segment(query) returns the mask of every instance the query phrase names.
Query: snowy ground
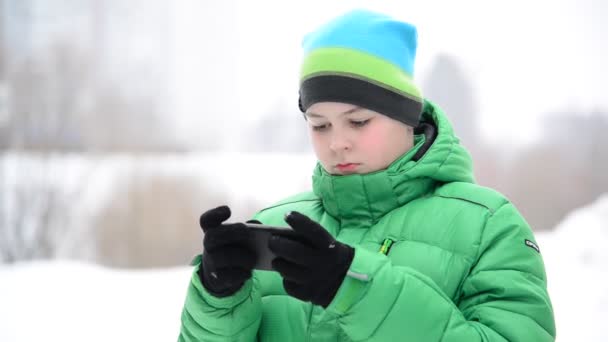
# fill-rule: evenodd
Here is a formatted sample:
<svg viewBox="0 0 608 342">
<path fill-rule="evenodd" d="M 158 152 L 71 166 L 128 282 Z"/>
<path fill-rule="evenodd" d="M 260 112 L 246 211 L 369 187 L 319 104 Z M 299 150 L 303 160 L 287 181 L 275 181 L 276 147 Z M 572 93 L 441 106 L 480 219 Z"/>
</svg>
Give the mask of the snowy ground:
<svg viewBox="0 0 608 342">
<path fill-rule="evenodd" d="M 7 342 L 36 341 L 175 341 L 179 330 L 179 320 L 181 309 L 190 275 L 190 268 L 138 271 L 113 270 L 89 264 L 64 262 L 42 262 L 0 267 L 0 341 Z M 576 211 L 567 217 L 557 228 L 555 232 L 538 234 L 537 239 L 546 262 L 550 291 L 557 319 L 558 341 L 608 341 L 608 330 L 603 324 L 608 321 L 608 215 L 608 194 L 588 207 Z"/>
<path fill-rule="evenodd" d="M 68 262 L 40 262 L 0 268 L 0 341 L 6 342 L 37 341 L 86 341 L 90 342 L 131 341 L 175 341 L 178 335 L 181 309 L 190 275 L 190 268 L 155 270 L 157 271 L 131 271 L 113 270 L 89 264 Z"/>
<path fill-rule="evenodd" d="M 589 206 L 575 211 L 557 226 L 555 232 L 543 234 L 537 234 L 537 241 L 544 256 L 548 277 L 548 285 L 555 312 L 558 337 L 558 341 L 608 341 L 608 327 L 604 325 L 608 322 L 608 194 L 605 195 Z"/>
</svg>

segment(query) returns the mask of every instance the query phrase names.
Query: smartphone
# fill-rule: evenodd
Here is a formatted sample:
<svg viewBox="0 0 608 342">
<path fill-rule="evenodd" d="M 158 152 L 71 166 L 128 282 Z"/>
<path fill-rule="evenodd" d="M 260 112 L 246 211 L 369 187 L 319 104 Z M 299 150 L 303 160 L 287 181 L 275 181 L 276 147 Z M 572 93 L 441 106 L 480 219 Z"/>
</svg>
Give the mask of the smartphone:
<svg viewBox="0 0 608 342">
<path fill-rule="evenodd" d="M 283 235 L 293 233 L 293 229 L 289 227 L 282 227 L 270 226 L 262 224 L 246 223 L 247 228 L 250 229 L 251 237 L 248 241 L 248 247 L 256 252 L 257 258 L 254 268 L 258 270 L 273 270 L 271 265 L 272 261 L 276 256 L 268 247 L 269 240 L 272 234 L 278 234 Z"/>
</svg>

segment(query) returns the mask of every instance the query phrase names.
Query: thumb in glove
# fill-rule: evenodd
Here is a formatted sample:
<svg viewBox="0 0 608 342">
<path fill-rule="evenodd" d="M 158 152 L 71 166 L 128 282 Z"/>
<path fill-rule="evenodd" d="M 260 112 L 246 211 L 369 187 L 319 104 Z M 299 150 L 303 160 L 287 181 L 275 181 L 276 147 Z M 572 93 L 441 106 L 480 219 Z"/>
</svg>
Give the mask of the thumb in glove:
<svg viewBox="0 0 608 342">
<path fill-rule="evenodd" d="M 204 287 L 212 294 L 217 297 L 224 297 L 232 295 L 240 289 L 247 280 L 251 277 L 256 258 L 256 253 L 247 247 L 249 232 L 243 223 L 236 223 L 228 224 L 222 223 L 232 215 L 228 206 L 222 206 L 210 210 L 201 215 L 200 224 L 205 234 L 203 241 L 204 248 L 201 265 L 198 272 L 199 277 Z"/>
</svg>

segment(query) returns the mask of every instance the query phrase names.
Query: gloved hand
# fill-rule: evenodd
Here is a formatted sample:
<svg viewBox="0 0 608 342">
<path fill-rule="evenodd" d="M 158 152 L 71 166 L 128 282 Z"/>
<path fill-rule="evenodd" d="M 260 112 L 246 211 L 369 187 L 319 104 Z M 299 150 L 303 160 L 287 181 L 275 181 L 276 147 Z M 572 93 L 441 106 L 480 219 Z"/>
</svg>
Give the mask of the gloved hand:
<svg viewBox="0 0 608 342">
<path fill-rule="evenodd" d="M 256 253 L 248 248 L 246 244 L 249 233 L 244 223 L 221 224 L 232 215 L 228 206 L 221 206 L 203 213 L 200 218 L 200 225 L 205 234 L 203 241 L 204 250 L 201 264 L 198 274 L 202 284 L 210 293 L 217 297 L 225 297 L 236 293 L 252 275 L 252 270 L 256 260 Z"/>
<path fill-rule="evenodd" d="M 293 211 L 286 215 L 285 220 L 294 230 L 296 234 L 284 235 L 273 234 L 269 242 L 269 247 L 277 256 L 272 263 L 273 268 L 280 273 L 283 278 L 283 284 L 287 294 L 304 301 L 308 301 L 326 308 L 333 299 L 345 276 L 354 256 L 354 249 L 348 245 L 337 241 L 320 225 L 301 213 Z"/>
</svg>

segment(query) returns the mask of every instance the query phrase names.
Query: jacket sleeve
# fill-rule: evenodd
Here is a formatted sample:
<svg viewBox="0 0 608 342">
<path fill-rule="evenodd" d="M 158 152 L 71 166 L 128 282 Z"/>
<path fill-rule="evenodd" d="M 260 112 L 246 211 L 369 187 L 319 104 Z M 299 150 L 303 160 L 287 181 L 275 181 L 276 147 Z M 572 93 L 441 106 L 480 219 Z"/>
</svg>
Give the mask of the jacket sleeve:
<svg viewBox="0 0 608 342">
<path fill-rule="evenodd" d="M 256 341 L 261 317 L 261 300 L 258 292 L 253 285 L 253 279 L 248 280 L 241 289 L 231 296 L 220 298 L 213 296 L 202 286 L 197 272 L 200 265 L 200 261 L 195 267 L 188 289 L 185 302 L 182 312 L 180 333 L 178 342 L 211 341 L 240 341 L 247 342 Z"/>
<path fill-rule="evenodd" d="M 327 309 L 338 315 L 338 321 L 343 331 L 354 341 L 370 340 L 377 341 L 403 340 L 424 341 L 555 341 L 555 330 L 552 306 L 546 288 L 546 278 L 542 258 L 536 250 L 526 245 L 526 240 L 534 241 L 531 230 L 512 204 L 506 203 L 489 216 L 484 227 L 476 260 L 461 287 L 460 296 L 456 304 L 428 277 L 412 268 L 392 265 L 389 259 L 384 255 L 357 247 L 351 267 L 335 298 Z"/>
</svg>

